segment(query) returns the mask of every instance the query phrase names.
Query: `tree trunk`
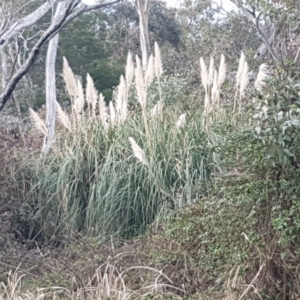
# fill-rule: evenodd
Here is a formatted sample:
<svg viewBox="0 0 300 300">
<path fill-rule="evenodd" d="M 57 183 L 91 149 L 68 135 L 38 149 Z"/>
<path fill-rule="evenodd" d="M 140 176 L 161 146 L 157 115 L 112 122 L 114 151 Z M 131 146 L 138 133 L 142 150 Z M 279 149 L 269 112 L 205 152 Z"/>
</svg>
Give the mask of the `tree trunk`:
<svg viewBox="0 0 300 300">
<path fill-rule="evenodd" d="M 3 49 L 1 51 L 0 49 L 1 61 L 1 84 L 2 82 L 1 90 L 3 90 L 6 85 L 7 75 L 8 74 L 7 67 L 7 58 L 5 53 Z"/>
<path fill-rule="evenodd" d="M 144 70 L 147 66 L 150 55 L 150 48 L 149 31 L 148 27 L 149 9 L 148 0 L 136 0 L 135 5 L 139 16 L 140 36 L 140 43 L 142 55 L 142 61 Z"/>
<path fill-rule="evenodd" d="M 46 154 L 50 151 L 51 147 L 54 142 L 55 138 L 55 127 L 56 105 L 56 79 L 55 66 L 56 62 L 57 50 L 59 39 L 59 32 L 50 40 L 48 47 L 46 61 L 46 74 L 45 78 L 46 100 L 46 121 L 47 135 L 45 136 L 44 143 L 42 148 L 42 152 Z M 55 22 L 55 20 L 65 5 L 62 2 L 58 4 L 54 17 L 53 22 Z"/>
</svg>

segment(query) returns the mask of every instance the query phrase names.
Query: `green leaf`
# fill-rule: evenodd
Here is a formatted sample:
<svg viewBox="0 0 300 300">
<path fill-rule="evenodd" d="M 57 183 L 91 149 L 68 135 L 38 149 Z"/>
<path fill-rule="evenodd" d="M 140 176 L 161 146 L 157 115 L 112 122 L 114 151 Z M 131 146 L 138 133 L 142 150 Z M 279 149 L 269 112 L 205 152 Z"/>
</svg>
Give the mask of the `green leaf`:
<svg viewBox="0 0 300 300">
<path fill-rule="evenodd" d="M 289 149 L 285 148 L 283 150 L 285 154 L 286 154 L 290 157 L 294 157 L 294 154 L 289 151 Z"/>
</svg>

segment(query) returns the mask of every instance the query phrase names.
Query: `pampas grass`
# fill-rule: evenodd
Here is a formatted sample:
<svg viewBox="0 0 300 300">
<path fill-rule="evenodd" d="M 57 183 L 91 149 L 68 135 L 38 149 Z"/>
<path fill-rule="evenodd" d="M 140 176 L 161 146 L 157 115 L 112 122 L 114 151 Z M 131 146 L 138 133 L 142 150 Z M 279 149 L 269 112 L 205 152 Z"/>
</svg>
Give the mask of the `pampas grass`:
<svg viewBox="0 0 300 300">
<path fill-rule="evenodd" d="M 121 124 L 126 120 L 127 116 L 127 97 L 126 92 L 127 86 L 126 88 L 126 83 L 125 79 L 123 75 L 121 75 L 120 80 L 119 86 L 117 88 L 116 107 L 116 111 L 117 121 Z"/>
<path fill-rule="evenodd" d="M 112 125 L 116 124 L 116 116 L 115 107 L 112 101 L 109 102 L 110 119 L 110 124 Z"/>
<path fill-rule="evenodd" d="M 176 123 L 176 128 L 179 129 L 183 128 L 186 124 L 186 113 L 182 114 L 181 114 L 178 119 L 178 121 Z"/>
<path fill-rule="evenodd" d="M 241 102 L 243 97 L 245 93 L 246 88 L 249 82 L 249 71 L 248 64 L 246 61 L 244 53 L 242 52 L 240 57 L 238 71 L 237 70 L 236 81 L 236 92 L 234 102 L 234 107 L 233 109 L 235 112 L 237 104 L 237 99 L 239 99 L 239 112 L 241 111 L 242 104 Z M 239 94 L 239 98 L 238 97 Z"/>
<path fill-rule="evenodd" d="M 146 105 L 146 98 L 143 79 L 143 73 L 142 69 L 141 62 L 138 56 L 136 56 L 136 64 L 135 73 L 136 89 L 138 97 L 138 101 L 143 109 Z"/>
<path fill-rule="evenodd" d="M 98 93 L 94 85 L 94 84 L 93 80 L 89 74 L 87 74 L 87 78 L 86 95 L 86 101 L 88 104 L 89 109 L 92 113 L 92 116 L 95 117 L 96 105 L 97 105 L 98 97 Z"/>
<path fill-rule="evenodd" d="M 215 70 L 214 75 L 213 85 L 211 91 L 211 98 L 213 106 L 216 107 L 217 102 L 219 102 L 219 93 L 218 76 L 218 72 L 219 71 Z M 217 107 L 219 106 L 218 104 Z"/>
<path fill-rule="evenodd" d="M 203 113 L 205 118 L 208 112 L 209 106 L 209 76 L 206 65 L 202 57 L 200 59 L 200 73 L 201 81 L 205 91 L 204 107 L 204 111 Z"/>
<path fill-rule="evenodd" d="M 148 164 L 144 151 L 143 151 L 132 137 L 130 137 L 128 138 L 131 145 L 134 156 L 143 164 L 146 165 Z"/>
<path fill-rule="evenodd" d="M 84 108 L 84 101 L 85 103 L 84 92 L 83 87 L 81 82 L 78 78 L 77 80 L 77 95 L 76 99 L 74 103 L 74 107 L 75 113 L 77 119 L 80 119 L 82 113 Z"/>
<path fill-rule="evenodd" d="M 226 77 L 227 67 L 225 61 L 225 56 L 222 54 L 221 56 L 219 69 L 218 82 L 219 91 L 222 85 L 225 81 Z"/>
<path fill-rule="evenodd" d="M 132 58 L 132 54 L 129 52 L 127 56 L 127 61 L 126 65 L 125 72 L 126 83 L 128 88 L 130 87 L 134 77 L 134 66 Z"/>
<path fill-rule="evenodd" d="M 30 115 L 36 129 L 41 132 L 46 136 L 47 134 L 47 130 L 46 126 L 44 122 L 35 111 L 30 108 L 29 109 Z"/>
<path fill-rule="evenodd" d="M 63 111 L 59 103 L 56 100 L 56 109 L 58 117 L 58 118 L 65 127 L 70 131 L 71 129 L 71 124 L 69 118 L 65 112 Z"/>
<path fill-rule="evenodd" d="M 63 59 L 63 78 L 66 84 L 66 87 L 68 92 L 70 96 L 73 101 L 75 100 L 77 95 L 76 90 L 77 92 L 77 86 L 76 79 L 73 72 L 68 63 L 67 59 L 64 56 Z"/>
<path fill-rule="evenodd" d="M 150 87 L 151 83 L 153 82 L 154 76 L 154 60 L 153 55 L 150 55 L 150 56 L 147 67 L 145 75 L 145 87 L 146 89 Z"/>
<path fill-rule="evenodd" d="M 255 83 L 255 87 L 258 91 L 262 91 L 262 90 L 266 83 L 266 79 L 269 77 L 268 70 L 268 65 L 266 64 L 261 64 L 259 68 L 259 70 Z"/>
<path fill-rule="evenodd" d="M 161 100 L 159 100 L 151 110 L 150 113 L 151 118 L 155 119 L 156 118 L 161 116 L 162 114 L 163 104 Z"/>
<path fill-rule="evenodd" d="M 104 97 L 102 93 L 100 93 L 98 102 L 98 106 L 100 118 L 102 125 L 106 128 L 108 124 L 107 123 L 108 119 L 108 115 L 107 108 L 105 102 Z"/>
<path fill-rule="evenodd" d="M 211 86 L 213 84 L 214 80 L 214 69 L 215 71 L 214 64 L 214 60 L 212 56 L 210 59 L 210 61 L 208 75 L 208 85 Z"/>
<path fill-rule="evenodd" d="M 249 71 L 248 64 L 246 61 L 244 64 L 243 70 L 241 74 L 240 85 L 240 89 L 239 94 L 240 92 L 240 97 L 242 97 L 245 93 L 246 88 L 249 82 L 249 77 L 248 75 Z"/>
<path fill-rule="evenodd" d="M 141 62 L 138 56 L 136 56 L 136 64 L 135 75 L 136 87 L 138 98 L 138 100 L 141 106 L 142 110 L 142 115 L 144 123 L 146 135 L 149 141 L 150 137 L 150 134 L 148 125 L 146 108 L 147 94 L 147 88 L 145 84 L 145 81 L 142 69 Z"/>
<path fill-rule="evenodd" d="M 244 67 L 245 63 L 245 56 L 243 52 L 241 52 L 241 54 L 239 62 L 238 70 L 236 76 L 236 91 L 239 91 L 241 81 Z"/>
<path fill-rule="evenodd" d="M 201 81 L 206 93 L 207 93 L 208 85 L 210 84 L 208 84 L 209 82 L 208 77 L 209 79 L 207 68 L 205 63 L 202 57 L 200 59 L 200 71 L 201 71 L 200 73 Z"/>
<path fill-rule="evenodd" d="M 159 98 L 163 106 L 162 92 L 161 85 L 161 79 L 163 72 L 163 68 L 161 56 L 161 52 L 159 46 L 157 42 L 155 42 L 155 57 L 154 61 L 155 69 L 155 73 L 157 77 L 158 81 L 159 94 Z M 160 117 L 162 120 L 163 115 L 161 109 L 161 113 Z"/>
</svg>

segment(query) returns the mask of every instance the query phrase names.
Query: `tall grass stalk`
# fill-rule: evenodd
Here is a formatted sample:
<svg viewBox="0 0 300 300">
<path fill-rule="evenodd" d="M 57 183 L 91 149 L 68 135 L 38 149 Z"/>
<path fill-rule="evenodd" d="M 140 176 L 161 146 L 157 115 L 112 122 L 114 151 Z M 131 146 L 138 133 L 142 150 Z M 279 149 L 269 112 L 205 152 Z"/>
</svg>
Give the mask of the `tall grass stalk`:
<svg viewBox="0 0 300 300">
<path fill-rule="evenodd" d="M 159 46 L 157 42 L 155 42 L 155 58 L 154 62 L 155 66 L 155 73 L 158 80 L 159 94 L 160 104 L 163 108 L 164 104 L 162 97 L 161 80 L 161 79 L 163 72 L 163 68 L 161 56 L 161 52 Z M 162 113 L 162 109 L 161 111 L 161 116 L 160 114 L 161 120 L 163 116 Z"/>
</svg>

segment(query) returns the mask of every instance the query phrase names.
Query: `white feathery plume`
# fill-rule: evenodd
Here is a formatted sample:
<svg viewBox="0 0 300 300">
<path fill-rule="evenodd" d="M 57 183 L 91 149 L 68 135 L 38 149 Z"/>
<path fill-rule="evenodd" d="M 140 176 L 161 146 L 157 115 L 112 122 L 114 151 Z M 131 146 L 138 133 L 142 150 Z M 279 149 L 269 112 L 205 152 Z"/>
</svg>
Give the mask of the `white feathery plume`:
<svg viewBox="0 0 300 300">
<path fill-rule="evenodd" d="M 213 84 L 211 92 L 212 98 L 212 103 L 215 103 L 218 99 L 219 94 L 218 77 L 218 71 L 216 70 L 215 69 L 214 76 Z"/>
<path fill-rule="evenodd" d="M 101 122 L 103 126 L 105 126 L 107 125 L 107 121 L 108 117 L 106 103 L 105 105 L 104 97 L 102 93 L 100 93 L 98 103 L 99 113 Z"/>
<path fill-rule="evenodd" d="M 117 89 L 116 106 L 116 112 L 118 120 L 118 121 L 122 122 L 126 120 L 127 116 L 127 110 L 126 91 L 126 85 L 125 80 L 123 75 L 121 75 L 119 85 Z"/>
<path fill-rule="evenodd" d="M 84 100 L 85 102 L 84 96 L 84 92 L 82 84 L 80 80 L 78 78 L 77 80 L 77 96 L 74 105 L 75 107 L 76 117 L 79 119 L 84 108 Z"/>
<path fill-rule="evenodd" d="M 116 123 L 116 114 L 114 105 L 112 101 L 109 102 L 110 117 L 110 121 L 112 125 Z"/>
<path fill-rule="evenodd" d="M 138 56 L 136 56 L 136 62 L 135 75 L 136 87 L 138 98 L 138 100 L 142 108 L 145 108 L 146 104 L 146 98 L 144 86 L 143 77 L 143 73 L 142 69 L 141 62 Z"/>
<path fill-rule="evenodd" d="M 241 74 L 240 83 L 240 97 L 242 97 L 245 93 L 245 91 L 249 81 L 248 70 L 248 64 L 245 60 L 244 64 L 243 71 Z"/>
<path fill-rule="evenodd" d="M 182 114 L 179 116 L 177 123 L 176 121 L 176 128 L 179 129 L 185 126 L 186 124 L 186 113 Z"/>
<path fill-rule="evenodd" d="M 239 61 L 239 65 L 236 77 L 236 85 L 237 91 L 240 86 L 241 81 L 243 73 L 243 69 L 245 65 L 245 56 L 243 52 L 241 52 L 240 60 Z"/>
<path fill-rule="evenodd" d="M 153 81 L 154 77 L 154 59 L 152 54 L 151 54 L 148 62 L 147 69 L 145 75 L 145 87 L 146 89 L 150 86 Z"/>
<path fill-rule="evenodd" d="M 202 57 L 200 58 L 200 62 L 201 78 L 202 84 L 205 89 L 206 90 L 208 86 L 208 73 L 206 65 Z"/>
<path fill-rule="evenodd" d="M 58 117 L 62 124 L 70 131 L 71 129 L 71 124 L 68 116 L 67 115 L 62 109 L 59 103 L 56 100 L 56 109 Z"/>
<path fill-rule="evenodd" d="M 208 76 L 208 84 L 211 85 L 213 84 L 214 78 L 214 58 L 212 57 L 211 56 L 210 61 Z"/>
<path fill-rule="evenodd" d="M 160 116 L 162 115 L 163 103 L 160 99 L 151 110 L 150 112 L 151 118 L 155 118 Z"/>
<path fill-rule="evenodd" d="M 125 73 L 127 88 L 129 89 L 130 86 L 133 80 L 134 74 L 134 66 L 133 62 L 132 55 L 129 51 L 128 53 L 126 66 Z"/>
<path fill-rule="evenodd" d="M 259 68 L 259 70 L 255 83 L 255 88 L 260 91 L 261 91 L 264 86 L 266 83 L 266 79 L 269 77 L 268 72 L 268 65 L 266 64 L 261 64 Z"/>
<path fill-rule="evenodd" d="M 160 78 L 163 72 L 162 64 L 161 53 L 159 46 L 157 42 L 155 42 L 155 73 L 158 78 Z"/>
<path fill-rule="evenodd" d="M 66 87 L 69 94 L 71 98 L 71 102 L 72 100 L 73 102 L 76 97 L 77 91 L 77 85 L 75 76 L 73 72 L 68 63 L 67 59 L 64 56 L 63 59 L 63 77 L 66 84 Z"/>
<path fill-rule="evenodd" d="M 95 115 L 95 111 L 97 103 L 98 97 L 98 93 L 96 89 L 95 88 L 93 80 L 89 74 L 87 74 L 87 78 L 86 95 L 86 100 L 88 104 L 90 109 L 92 109 L 92 113 L 94 117 Z"/>
<path fill-rule="evenodd" d="M 128 137 L 129 141 L 131 144 L 132 150 L 134 155 L 142 164 L 146 165 L 148 164 L 144 151 L 143 151 L 132 137 Z"/>
<path fill-rule="evenodd" d="M 219 89 L 220 89 L 226 78 L 226 74 L 227 68 L 225 61 L 225 56 L 222 54 L 221 56 L 219 70 L 218 83 Z"/>
<path fill-rule="evenodd" d="M 47 130 L 46 126 L 44 122 L 39 116 L 33 109 L 29 108 L 31 118 L 34 124 L 36 129 L 40 131 L 45 135 L 47 135 Z"/>
</svg>

